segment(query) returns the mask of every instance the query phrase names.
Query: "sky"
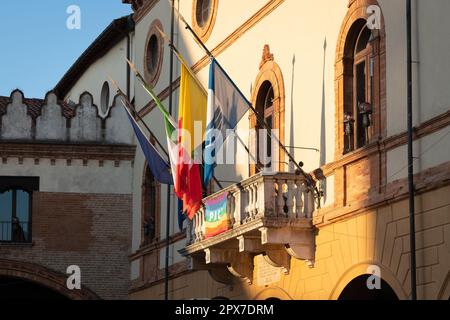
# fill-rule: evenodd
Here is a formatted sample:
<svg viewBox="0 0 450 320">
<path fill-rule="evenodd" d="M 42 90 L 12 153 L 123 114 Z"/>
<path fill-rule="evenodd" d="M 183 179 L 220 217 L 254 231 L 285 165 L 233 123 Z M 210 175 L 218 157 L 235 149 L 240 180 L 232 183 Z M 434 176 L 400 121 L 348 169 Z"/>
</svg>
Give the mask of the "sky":
<svg viewBox="0 0 450 320">
<path fill-rule="evenodd" d="M 27 98 L 44 98 L 46 93 L 52 89 L 76 60 L 104 29 L 115 19 L 131 13 L 131 7 L 119 0 L 0 0 L 0 96 L 9 96 L 14 89 L 21 89 Z M 80 29 L 74 29 L 70 30 L 67 26 L 67 20 L 73 22 L 73 12 L 67 13 L 68 8 L 73 5 L 79 6 L 80 12 Z"/>
</svg>

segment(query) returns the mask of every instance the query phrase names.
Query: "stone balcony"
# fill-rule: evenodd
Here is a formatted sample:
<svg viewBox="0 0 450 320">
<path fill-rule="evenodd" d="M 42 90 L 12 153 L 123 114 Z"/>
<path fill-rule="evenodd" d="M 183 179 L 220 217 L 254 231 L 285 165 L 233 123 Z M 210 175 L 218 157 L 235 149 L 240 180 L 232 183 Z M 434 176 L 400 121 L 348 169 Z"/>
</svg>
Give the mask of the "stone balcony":
<svg viewBox="0 0 450 320">
<path fill-rule="evenodd" d="M 238 184 L 229 187 L 204 199 L 204 203 L 216 198 L 221 195 L 227 194 L 227 208 L 228 230 L 211 237 L 207 237 L 206 230 L 207 226 L 205 206 L 200 210 L 189 225 L 187 247 L 179 252 L 189 258 L 191 270 L 208 270 L 215 280 L 225 283 L 231 282 L 232 275 L 247 280 L 250 284 L 253 280 L 253 258 L 257 255 L 263 255 L 264 259 L 272 266 L 280 268 L 287 275 L 290 271 L 291 257 L 305 261 L 309 266 L 313 266 L 315 247 L 315 233 L 312 220 L 315 208 L 314 193 L 306 184 L 306 179 L 302 176 L 288 173 L 264 174 L 260 173 Z"/>
</svg>

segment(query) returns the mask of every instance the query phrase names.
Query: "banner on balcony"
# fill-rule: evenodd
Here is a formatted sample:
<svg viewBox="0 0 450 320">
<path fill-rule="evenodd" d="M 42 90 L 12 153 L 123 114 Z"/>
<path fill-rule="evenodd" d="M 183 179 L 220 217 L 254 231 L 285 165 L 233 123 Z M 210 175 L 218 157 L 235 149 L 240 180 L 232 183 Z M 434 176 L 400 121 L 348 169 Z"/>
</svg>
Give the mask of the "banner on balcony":
<svg viewBox="0 0 450 320">
<path fill-rule="evenodd" d="M 230 221 L 227 210 L 228 198 L 228 193 L 224 193 L 216 197 L 205 202 L 205 238 L 210 238 L 225 232 L 230 229 Z"/>
</svg>

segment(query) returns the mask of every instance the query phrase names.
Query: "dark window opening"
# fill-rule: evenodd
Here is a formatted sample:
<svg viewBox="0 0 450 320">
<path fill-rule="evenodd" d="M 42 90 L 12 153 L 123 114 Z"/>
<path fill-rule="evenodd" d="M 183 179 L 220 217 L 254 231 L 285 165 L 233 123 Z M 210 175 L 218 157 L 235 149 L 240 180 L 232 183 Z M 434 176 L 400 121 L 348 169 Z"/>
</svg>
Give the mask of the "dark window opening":
<svg viewBox="0 0 450 320">
<path fill-rule="evenodd" d="M 27 243 L 31 242 L 31 223 L 32 201 L 32 192 L 38 190 L 39 180 L 36 178 L 28 178 L 0 177 L 0 242 L 23 243 Z"/>
<path fill-rule="evenodd" d="M 373 109 L 373 64 L 372 47 L 370 43 L 372 39 L 372 32 L 363 24 L 359 30 L 355 39 L 352 59 L 353 63 L 353 73 L 351 81 L 347 83 L 345 96 L 352 103 L 346 103 L 346 108 L 344 116 L 344 132 L 345 136 L 344 143 L 345 144 L 344 153 L 347 153 L 359 148 L 363 147 L 369 143 L 371 139 L 372 113 Z"/>
<path fill-rule="evenodd" d="M 104 82 L 101 92 L 101 109 L 104 115 L 107 111 L 109 106 L 110 92 L 110 90 L 108 82 Z"/>
<path fill-rule="evenodd" d="M 380 285 L 379 289 L 375 289 L 371 290 L 368 288 L 367 281 L 371 275 L 361 275 L 353 280 L 347 285 L 339 296 L 338 300 L 377 300 L 392 301 L 399 300 L 397 296 L 394 291 L 388 283 L 382 279 L 380 279 Z"/>
<path fill-rule="evenodd" d="M 197 1 L 196 12 L 196 16 L 197 24 L 202 28 L 206 25 L 210 17 L 211 11 L 211 5 L 210 0 L 199 0 Z"/>
<path fill-rule="evenodd" d="M 159 46 L 157 37 L 154 33 L 150 38 L 147 47 L 147 58 L 146 65 L 147 69 L 150 74 L 154 74 L 156 72 L 158 65 L 159 53 L 158 46 Z"/>
<path fill-rule="evenodd" d="M 257 121 L 256 127 L 257 131 L 257 159 L 256 172 L 260 172 L 264 168 L 271 168 L 273 163 L 271 160 L 273 153 L 272 137 L 267 134 L 267 129 Z M 256 107 L 258 111 L 264 118 L 265 122 L 270 129 L 274 129 L 274 91 L 272 85 L 269 81 L 265 81 L 261 86 L 256 103 Z"/>
<path fill-rule="evenodd" d="M 151 172 L 147 166 L 145 177 L 144 186 L 143 185 L 144 190 L 143 199 L 144 203 L 143 210 L 144 210 L 143 215 L 143 245 L 147 245 L 150 244 L 156 240 L 157 220 L 157 199 L 158 185 Z"/>
<path fill-rule="evenodd" d="M 59 301 L 57 300 L 70 300 L 60 293 L 54 290 L 40 284 L 23 279 L 12 277 L 0 277 L 0 300 L 11 300 L 15 301 L 24 300 Z"/>
</svg>

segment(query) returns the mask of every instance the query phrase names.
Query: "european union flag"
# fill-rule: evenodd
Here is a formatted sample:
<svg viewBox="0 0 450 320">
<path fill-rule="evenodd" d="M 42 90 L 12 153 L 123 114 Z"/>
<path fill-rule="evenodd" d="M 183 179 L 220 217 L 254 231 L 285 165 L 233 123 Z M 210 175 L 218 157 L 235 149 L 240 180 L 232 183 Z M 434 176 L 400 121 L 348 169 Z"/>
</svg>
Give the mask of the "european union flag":
<svg viewBox="0 0 450 320">
<path fill-rule="evenodd" d="M 129 119 L 131 123 L 137 139 L 139 143 L 147 161 L 149 169 L 150 169 L 156 181 L 162 184 L 167 184 L 172 185 L 173 181 L 169 164 L 164 160 L 160 154 L 150 142 L 141 129 L 139 125 L 132 116 L 127 108 L 124 107 L 127 113 Z"/>
</svg>

